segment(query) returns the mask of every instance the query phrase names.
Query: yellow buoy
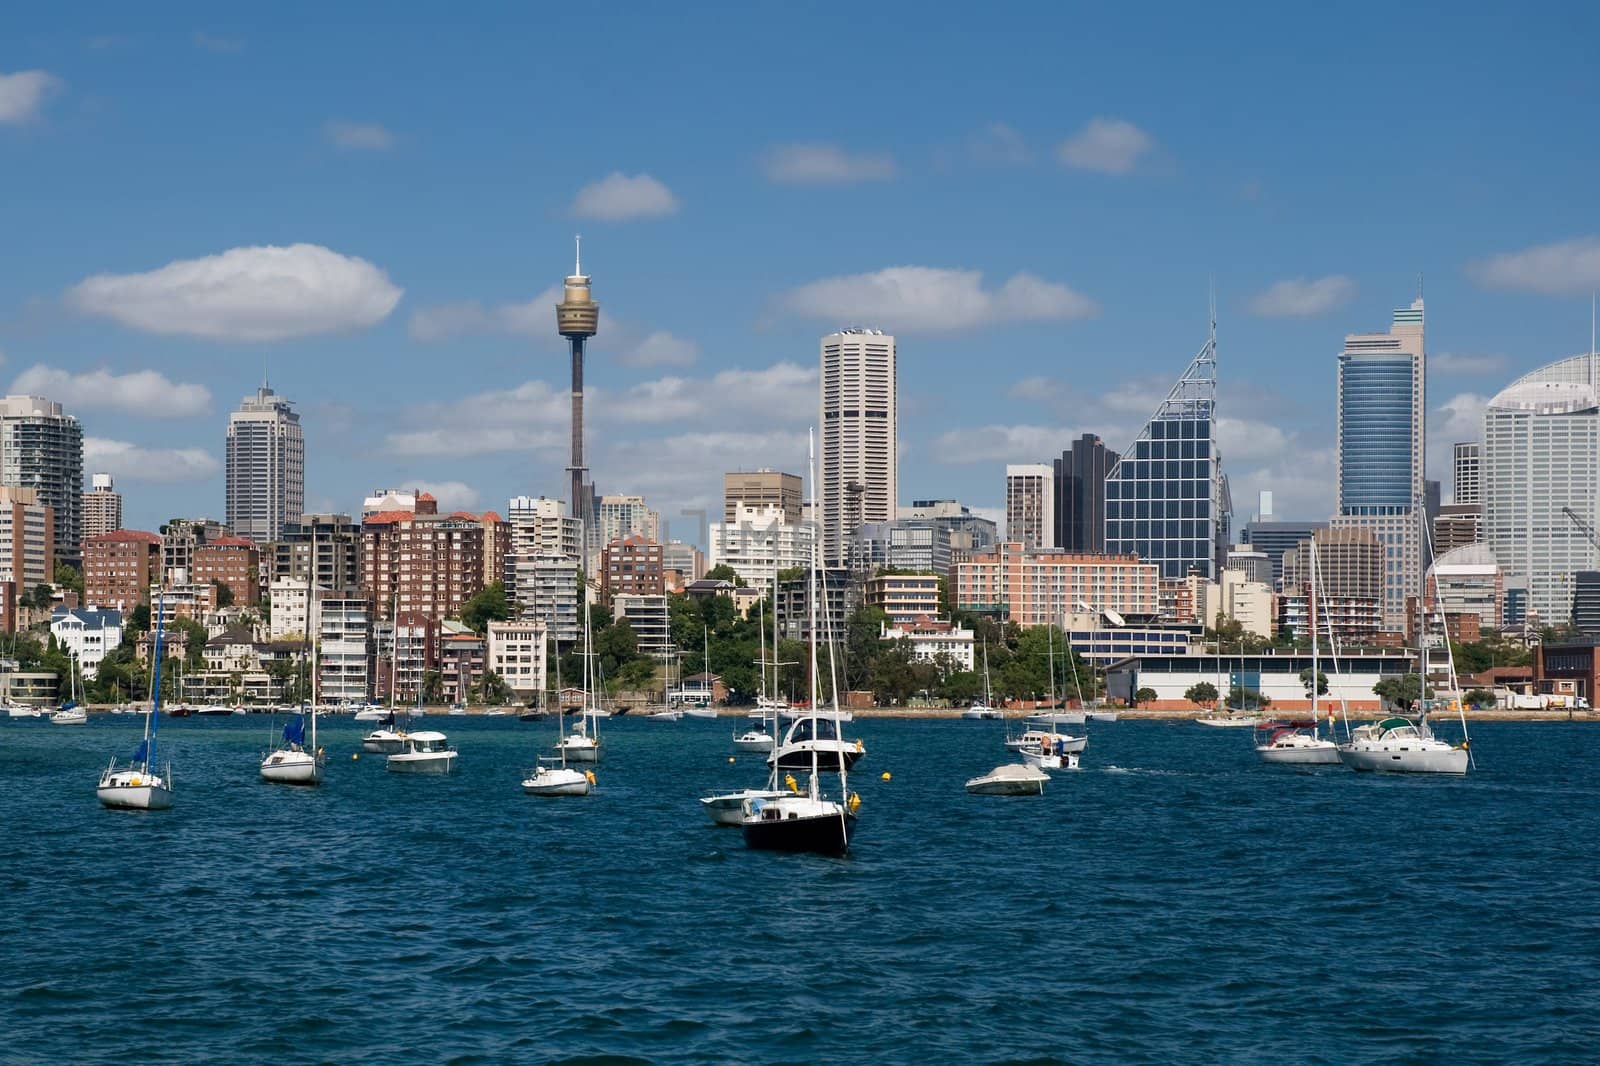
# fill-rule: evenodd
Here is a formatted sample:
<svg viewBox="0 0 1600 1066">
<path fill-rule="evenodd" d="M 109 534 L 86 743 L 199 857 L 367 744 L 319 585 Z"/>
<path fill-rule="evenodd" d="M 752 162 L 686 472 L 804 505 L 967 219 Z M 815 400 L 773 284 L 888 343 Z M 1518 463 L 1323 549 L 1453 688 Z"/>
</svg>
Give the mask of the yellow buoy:
<svg viewBox="0 0 1600 1066">
<path fill-rule="evenodd" d="M 359 753 L 352 753 L 352 761 L 357 761 L 359 758 Z"/>
<path fill-rule="evenodd" d="M 730 764 L 736 762 L 736 758 L 731 756 L 727 758 Z"/>
<path fill-rule="evenodd" d="M 891 780 L 891 774 L 886 771 L 881 774 L 881 780 L 887 782 Z"/>
</svg>

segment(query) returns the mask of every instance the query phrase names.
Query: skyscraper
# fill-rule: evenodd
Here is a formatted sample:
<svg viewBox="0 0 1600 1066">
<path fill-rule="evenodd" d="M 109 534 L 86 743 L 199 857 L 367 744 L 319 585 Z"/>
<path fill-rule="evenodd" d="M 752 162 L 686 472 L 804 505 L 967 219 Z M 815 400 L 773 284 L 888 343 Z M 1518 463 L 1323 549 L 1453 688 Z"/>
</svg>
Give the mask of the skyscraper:
<svg viewBox="0 0 1600 1066">
<path fill-rule="evenodd" d="M 1506 589 L 1527 589 L 1526 610 L 1537 613 L 1539 624 L 1558 625 L 1569 620 L 1573 604 L 1576 572 L 1596 570 L 1600 555 L 1568 510 L 1591 528 L 1600 527 L 1600 355 L 1580 355 L 1549 364 L 1514 381 L 1491 400 L 1484 413 L 1482 536 L 1504 572 Z"/>
<path fill-rule="evenodd" d="M 1050 464 L 1012 464 L 1006 466 L 1006 537 L 1008 541 L 1021 543 L 1026 549 L 1052 548 L 1059 546 L 1055 538 L 1054 470 Z"/>
<path fill-rule="evenodd" d="M 287 521 L 300 518 L 304 511 L 305 448 L 299 415 L 292 410 L 289 402 L 264 383 L 252 397 L 246 397 L 230 416 L 226 436 L 226 523 L 236 534 L 250 539 L 260 545 L 279 538 Z"/>
<path fill-rule="evenodd" d="M 865 522 L 887 522 L 895 517 L 897 494 L 897 380 L 895 339 L 875 329 L 847 329 L 822 338 L 819 421 L 821 436 L 820 477 L 824 558 L 831 566 L 847 562 L 854 529 Z"/>
<path fill-rule="evenodd" d="M 83 438 L 81 425 L 75 417 L 65 414 L 60 404 L 36 396 L 7 396 L 0 403 L 0 485 L 37 490 L 39 502 L 53 509 L 54 560 L 81 564 L 82 555 Z"/>
<path fill-rule="evenodd" d="M 792 526 L 801 523 L 803 498 L 801 478 L 796 475 L 764 468 L 759 470 L 730 472 L 724 474 L 724 512 L 722 521 L 725 525 L 733 523 L 741 506 L 752 508 L 779 507 L 783 513 L 783 520 Z"/>
<path fill-rule="evenodd" d="M 576 244 L 574 274 L 565 278 L 563 299 L 557 306 L 558 333 L 568 340 L 571 365 L 571 458 L 568 466 L 572 514 L 588 527 L 593 517 L 593 486 L 588 481 L 583 449 L 583 371 L 586 340 L 598 332 L 599 307 L 590 294 L 590 278 L 581 272 L 581 238 Z"/>
<path fill-rule="evenodd" d="M 1231 516 L 1231 499 L 1215 438 L 1216 349 L 1214 331 L 1132 444 L 1112 466 L 1105 483 L 1105 552 L 1117 555 L 1136 554 L 1142 562 L 1157 564 L 1160 578 L 1183 579 L 1193 570 L 1213 581 L 1224 567 Z"/>
<path fill-rule="evenodd" d="M 1481 504 L 1481 446 L 1478 441 L 1453 444 L 1453 502 L 1456 506 Z"/>
<path fill-rule="evenodd" d="M 108 473 L 94 473 L 91 478 L 92 488 L 83 498 L 82 537 L 85 541 L 92 537 L 122 529 L 123 503 L 121 495 L 115 491 L 112 475 Z"/>
<path fill-rule="evenodd" d="M 1338 500 L 1333 526 L 1370 528 L 1385 548 L 1385 574 L 1383 605 L 1384 626 L 1392 631 L 1405 629 L 1407 598 L 1421 596 L 1424 559 L 1423 527 L 1426 492 L 1424 466 L 1425 400 L 1424 307 L 1420 296 L 1407 308 L 1396 309 L 1388 333 L 1348 335 L 1338 361 L 1336 471 Z"/>
<path fill-rule="evenodd" d="M 1055 544 L 1070 551 L 1099 553 L 1105 550 L 1105 481 L 1117 459 L 1117 454 L 1106 447 L 1099 436 L 1085 433 L 1053 463 L 1054 483 L 1054 530 Z"/>
</svg>

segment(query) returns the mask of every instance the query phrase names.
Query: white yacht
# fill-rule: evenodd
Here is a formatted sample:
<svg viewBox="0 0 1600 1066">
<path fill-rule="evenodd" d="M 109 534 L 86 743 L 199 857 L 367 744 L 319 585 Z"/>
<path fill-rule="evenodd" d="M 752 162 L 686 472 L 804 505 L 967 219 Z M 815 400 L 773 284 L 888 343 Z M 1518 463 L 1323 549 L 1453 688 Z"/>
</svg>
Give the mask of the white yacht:
<svg viewBox="0 0 1600 1066">
<path fill-rule="evenodd" d="M 699 799 L 703 809 L 714 824 L 733 827 L 742 825 L 745 805 L 752 801 L 771 801 L 788 794 L 782 790 L 768 789 L 743 789 L 709 796 Z"/>
<path fill-rule="evenodd" d="M 98 801 L 108 809 L 163 810 L 172 807 L 174 796 L 170 763 L 162 774 L 155 771 L 156 735 L 159 715 L 164 609 L 164 603 L 158 600 L 157 625 L 152 674 L 152 702 L 145 719 L 143 737 L 131 760 L 125 765 L 119 766 L 115 758 L 101 774 L 96 791 Z"/>
<path fill-rule="evenodd" d="M 386 757 L 386 767 L 389 771 L 422 774 L 446 775 L 453 771 L 457 752 L 449 743 L 446 735 L 440 732 L 425 730 L 407 734 L 401 750 Z"/>
<path fill-rule="evenodd" d="M 982 648 L 983 665 L 984 691 L 982 699 L 976 699 L 967 710 L 963 711 L 960 716 L 962 720 L 996 720 L 1003 719 L 1003 712 L 992 706 L 992 698 L 989 667 L 987 657 L 986 639 Z"/>
<path fill-rule="evenodd" d="M 838 719 L 827 711 L 815 715 L 801 718 L 792 723 L 767 760 L 769 765 L 781 770 L 807 770 L 812 766 L 814 756 L 823 771 L 832 773 L 851 769 L 866 752 L 860 739 L 852 741 L 842 738 Z"/>
<path fill-rule="evenodd" d="M 6 705 L 7 717 L 14 719 L 38 719 L 44 715 L 39 707 L 12 703 Z"/>
<path fill-rule="evenodd" d="M 742 752 L 771 752 L 775 743 L 774 737 L 766 729 L 764 725 L 758 725 L 749 728 L 742 732 L 733 735 L 733 744 L 736 750 Z"/>
<path fill-rule="evenodd" d="M 588 795 L 597 780 L 592 770 L 579 771 L 563 764 L 557 759 L 542 759 L 529 777 L 522 780 L 522 788 L 526 794 L 549 797 L 578 796 Z"/>
<path fill-rule="evenodd" d="M 286 723 L 282 731 L 282 744 L 267 752 L 258 765 L 261 779 L 274 783 L 315 786 L 322 782 L 325 766 L 325 752 L 317 745 L 316 673 L 315 654 L 310 641 L 309 625 L 302 643 L 301 661 L 303 670 L 301 711 Z M 307 603 L 312 601 L 312 567 L 307 571 Z M 316 558 L 316 544 L 313 538 L 310 558 Z M 198 713 L 207 714 L 209 709 L 202 707 Z M 309 721 L 309 738 L 306 732 Z"/>
<path fill-rule="evenodd" d="M 1043 747 L 1056 748 L 1059 742 L 1066 753 L 1080 754 L 1085 750 L 1088 740 L 1087 736 L 1077 736 L 1040 729 L 1030 729 L 1016 737 L 1008 738 L 1005 742 L 1006 749 L 1015 752 L 1020 752 L 1031 749 L 1037 750 Z"/>
<path fill-rule="evenodd" d="M 1348 767 L 1357 771 L 1465 775 L 1469 766 L 1468 744 L 1453 745 L 1432 735 L 1425 715 L 1416 723 L 1405 717 L 1394 716 L 1353 729 L 1351 739 L 1337 748 L 1338 758 Z"/>
<path fill-rule="evenodd" d="M 1044 785 L 1049 779 L 1049 775 L 1039 768 L 1021 763 L 1011 763 L 999 766 L 988 773 L 967 781 L 965 787 L 968 794 L 1007 796 L 1030 795 L 1042 795 Z"/>
<path fill-rule="evenodd" d="M 1339 765 L 1340 757 L 1336 741 L 1320 736 L 1320 695 L 1323 676 L 1320 669 L 1319 623 L 1311 626 L 1312 659 L 1310 689 L 1311 699 L 1311 719 L 1308 726 L 1265 723 L 1269 733 L 1254 746 L 1257 754 L 1264 762 L 1283 765 Z M 1319 566 L 1316 543 L 1313 539 L 1310 552 L 1309 617 L 1316 619 L 1325 612 L 1319 610 L 1318 587 Z M 1330 640 L 1333 632 L 1329 618 Z M 1330 735 L 1333 728 L 1330 716 Z M 1337 658 L 1334 671 L 1337 676 Z"/>
<path fill-rule="evenodd" d="M 1076 753 L 1068 752 L 1058 748 L 1032 748 L 1021 751 L 1023 764 L 1043 770 L 1075 770 L 1080 768 L 1080 756 Z"/>
<path fill-rule="evenodd" d="M 1255 728 L 1261 726 L 1266 720 L 1261 714 L 1238 712 L 1226 708 L 1223 714 L 1202 717 L 1194 720 L 1196 724 L 1214 728 Z"/>
</svg>

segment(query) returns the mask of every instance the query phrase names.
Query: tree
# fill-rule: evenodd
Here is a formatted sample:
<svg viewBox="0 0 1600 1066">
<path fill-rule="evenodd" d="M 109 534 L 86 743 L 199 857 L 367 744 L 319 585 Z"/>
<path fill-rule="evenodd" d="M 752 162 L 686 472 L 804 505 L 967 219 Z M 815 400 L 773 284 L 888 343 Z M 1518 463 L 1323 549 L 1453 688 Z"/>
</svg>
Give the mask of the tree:
<svg viewBox="0 0 1600 1066">
<path fill-rule="evenodd" d="M 1238 709 L 1253 710 L 1266 709 L 1271 703 L 1271 699 L 1254 689 L 1239 685 L 1235 685 L 1230 688 L 1228 696 L 1228 706 Z"/>
<path fill-rule="evenodd" d="M 204 661 L 204 648 L 209 635 L 204 626 L 193 619 L 179 616 L 168 619 L 166 628 L 169 636 L 182 636 L 185 649 L 184 663 L 186 670 L 192 671 L 200 668 Z"/>
<path fill-rule="evenodd" d="M 725 580 L 731 582 L 737 587 L 746 587 L 747 583 L 732 567 L 726 564 L 720 564 L 709 569 L 703 577 L 707 580 Z"/>
<path fill-rule="evenodd" d="M 54 589 L 50 584 L 40 583 L 33 588 L 31 599 L 31 606 L 43 610 L 48 609 L 52 606 L 54 598 Z"/>
<path fill-rule="evenodd" d="M 484 588 L 470 599 L 462 608 L 460 614 L 460 620 L 481 635 L 486 633 L 488 621 L 503 621 L 510 616 L 510 607 L 503 582 L 494 582 Z"/>
<path fill-rule="evenodd" d="M 1140 687 L 1135 694 L 1135 706 L 1147 703 L 1152 702 L 1158 698 L 1158 693 L 1153 689 L 1146 687 Z"/>
<path fill-rule="evenodd" d="M 215 591 L 216 604 L 218 608 L 224 608 L 231 607 L 235 601 L 234 593 L 231 587 L 217 578 L 213 578 L 211 583 Z"/>
<path fill-rule="evenodd" d="M 1384 677 L 1373 686 L 1373 692 L 1389 703 L 1397 707 L 1403 713 L 1409 711 L 1416 702 L 1423 697 L 1421 678 L 1415 673 L 1398 676 Z M 1425 695 L 1432 697 L 1433 691 L 1430 685 Z"/>
<path fill-rule="evenodd" d="M 54 572 L 53 579 L 56 584 L 77 594 L 81 602 L 85 592 L 84 578 L 81 571 L 67 562 L 57 562 Z"/>
<path fill-rule="evenodd" d="M 435 704 L 441 702 L 443 697 L 443 681 L 441 672 L 435 669 L 426 669 L 423 674 L 421 683 L 422 691 L 422 698 L 425 703 Z"/>
<path fill-rule="evenodd" d="M 128 626 L 133 632 L 142 633 L 147 632 L 150 627 L 151 614 L 149 605 L 141 603 L 135 606 L 129 614 L 128 619 Z"/>
<path fill-rule="evenodd" d="M 1319 670 L 1316 675 L 1317 695 L 1326 695 L 1329 691 L 1327 675 Z M 1312 671 L 1309 667 L 1300 671 L 1299 678 L 1302 686 L 1309 695 L 1311 691 L 1311 677 Z"/>
<path fill-rule="evenodd" d="M 1203 681 L 1191 686 L 1185 693 L 1185 698 L 1192 703 L 1203 706 L 1214 705 L 1218 698 L 1218 690 L 1214 684 Z"/>
<path fill-rule="evenodd" d="M 492 670 L 486 670 L 472 687 L 472 690 L 483 703 L 496 706 L 504 705 L 512 698 L 513 694 L 509 686 L 499 674 Z"/>
<path fill-rule="evenodd" d="M 1493 692 L 1482 688 L 1473 688 L 1464 693 L 1463 702 L 1468 706 L 1474 708 L 1492 707 L 1497 705 L 1498 701 Z"/>
</svg>

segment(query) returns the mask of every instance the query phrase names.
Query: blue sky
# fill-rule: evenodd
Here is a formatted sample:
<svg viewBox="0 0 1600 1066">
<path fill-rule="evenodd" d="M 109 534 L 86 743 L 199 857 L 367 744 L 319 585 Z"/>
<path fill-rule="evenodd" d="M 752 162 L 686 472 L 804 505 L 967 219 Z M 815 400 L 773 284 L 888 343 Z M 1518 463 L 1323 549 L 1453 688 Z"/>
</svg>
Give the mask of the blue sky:
<svg viewBox="0 0 1600 1066">
<path fill-rule="evenodd" d="M 106 5 L 10 12 L 0 42 L 0 378 L 67 402 L 91 438 L 88 467 L 116 472 L 131 524 L 150 527 L 176 514 L 221 514 L 225 415 L 264 375 L 301 409 L 308 439 L 308 505 L 354 511 L 370 488 L 421 482 L 457 506 L 501 508 L 510 493 L 563 493 L 565 363 L 547 292 L 568 271 L 576 231 L 604 313 L 590 362 L 592 464 L 601 491 L 641 491 L 693 540 L 680 509 L 716 503 L 722 470 L 764 465 L 803 471 L 805 427 L 815 418 L 817 338 L 841 324 L 879 325 L 900 337 L 902 500 L 945 495 L 988 508 L 1002 501 L 1004 462 L 1044 461 L 1086 430 L 1121 448 L 1204 339 L 1208 280 L 1217 281 L 1224 455 L 1242 522 L 1261 488 L 1274 489 L 1280 515 L 1322 518 L 1332 506 L 1333 363 L 1345 332 L 1381 329 L 1426 276 L 1432 474 L 1453 440 L 1472 437 L 1483 401 L 1518 374 L 1588 345 L 1589 292 L 1600 283 L 1594 132 L 1600 77 L 1588 51 L 1600 23 L 1592 4 L 1522 13 L 1376 6 L 1304 13 L 1276 7 L 1100 13 L 1052 5 L 599 5 L 472 7 L 277 5 L 255 14 L 208 5 Z"/>
</svg>

